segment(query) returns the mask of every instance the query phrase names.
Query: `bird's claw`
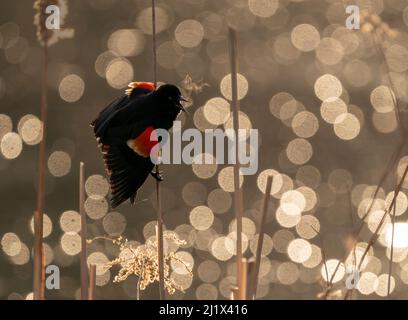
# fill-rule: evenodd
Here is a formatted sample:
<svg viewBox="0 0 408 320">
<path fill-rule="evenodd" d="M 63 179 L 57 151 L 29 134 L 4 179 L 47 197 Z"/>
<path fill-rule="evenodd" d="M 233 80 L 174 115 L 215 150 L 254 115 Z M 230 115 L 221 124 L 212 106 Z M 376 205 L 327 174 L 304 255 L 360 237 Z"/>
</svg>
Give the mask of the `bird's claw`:
<svg viewBox="0 0 408 320">
<path fill-rule="evenodd" d="M 161 181 L 160 182 L 164 180 L 164 179 L 161 173 L 163 172 L 159 172 L 153 171 L 150 173 L 157 181 Z"/>
</svg>

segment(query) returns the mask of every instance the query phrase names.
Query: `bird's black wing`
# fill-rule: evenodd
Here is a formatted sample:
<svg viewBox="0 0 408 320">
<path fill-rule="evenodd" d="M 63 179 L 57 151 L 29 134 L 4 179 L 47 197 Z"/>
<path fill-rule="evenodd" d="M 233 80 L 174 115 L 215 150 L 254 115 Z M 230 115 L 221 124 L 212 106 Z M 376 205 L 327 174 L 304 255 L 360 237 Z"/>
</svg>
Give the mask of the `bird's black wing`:
<svg viewBox="0 0 408 320">
<path fill-rule="evenodd" d="M 103 138 L 105 133 L 108 128 L 117 125 L 122 125 L 129 121 L 129 113 L 135 115 L 144 113 L 143 106 L 146 106 L 147 104 L 143 102 L 143 98 L 152 91 L 142 88 L 136 88 L 132 90 L 131 96 L 124 95 L 116 99 L 100 112 L 98 116 L 91 124 L 94 128 L 94 133 L 97 138 Z"/>
<path fill-rule="evenodd" d="M 98 116 L 91 124 L 91 125 L 94 129 L 95 136 L 98 138 L 101 136 L 104 130 L 109 123 L 110 121 L 119 110 L 127 106 L 129 102 L 129 97 L 125 95 L 122 96 L 116 99 L 100 112 Z"/>
<path fill-rule="evenodd" d="M 109 180 L 112 194 L 111 201 L 111 207 L 114 208 L 130 198 L 131 203 L 133 204 L 138 190 L 145 181 L 150 173 L 153 169 L 154 165 L 151 161 L 150 157 L 144 157 L 136 153 L 126 145 L 120 146 L 105 146 L 103 151 L 104 155 L 105 166 L 109 176 Z"/>
</svg>

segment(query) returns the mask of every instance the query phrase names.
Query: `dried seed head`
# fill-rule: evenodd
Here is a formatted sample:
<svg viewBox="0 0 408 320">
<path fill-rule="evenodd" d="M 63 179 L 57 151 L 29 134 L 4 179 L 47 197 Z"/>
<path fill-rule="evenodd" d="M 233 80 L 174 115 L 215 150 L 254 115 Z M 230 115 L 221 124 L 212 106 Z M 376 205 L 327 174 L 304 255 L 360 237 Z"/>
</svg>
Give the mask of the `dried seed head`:
<svg viewBox="0 0 408 320">
<path fill-rule="evenodd" d="M 115 265 L 119 265 L 120 269 L 118 273 L 114 278 L 113 282 L 118 282 L 125 281 L 129 276 L 134 275 L 138 276 L 140 289 L 143 290 L 150 284 L 159 280 L 159 271 L 157 249 L 157 240 L 149 240 L 143 245 L 139 245 L 136 249 L 124 238 L 120 237 L 111 241 L 119 246 L 119 256 L 108 263 L 109 269 Z M 183 291 L 182 287 L 176 284 L 174 280 L 170 276 L 170 266 L 172 261 L 177 262 L 183 265 L 192 277 L 192 270 L 184 261 L 175 255 L 175 252 L 170 252 L 164 255 L 164 277 L 165 287 L 169 294 L 173 294 L 176 290 Z M 174 241 L 177 245 L 184 245 L 185 241 L 179 239 L 175 233 L 168 233 L 163 235 L 165 239 Z"/>
</svg>

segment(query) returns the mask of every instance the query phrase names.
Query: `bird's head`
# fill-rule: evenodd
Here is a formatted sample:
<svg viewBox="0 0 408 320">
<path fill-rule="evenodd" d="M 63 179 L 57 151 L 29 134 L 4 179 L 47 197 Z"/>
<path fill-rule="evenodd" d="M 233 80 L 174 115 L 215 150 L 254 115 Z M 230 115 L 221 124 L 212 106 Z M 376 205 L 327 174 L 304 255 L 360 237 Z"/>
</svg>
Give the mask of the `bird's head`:
<svg viewBox="0 0 408 320">
<path fill-rule="evenodd" d="M 164 84 L 157 89 L 156 94 L 161 103 L 162 103 L 166 106 L 172 108 L 171 112 L 172 111 L 174 111 L 178 114 L 181 111 L 186 112 L 186 111 L 182 104 L 183 101 L 187 101 L 182 95 L 180 91 L 177 87 L 177 86 L 170 84 Z"/>
</svg>

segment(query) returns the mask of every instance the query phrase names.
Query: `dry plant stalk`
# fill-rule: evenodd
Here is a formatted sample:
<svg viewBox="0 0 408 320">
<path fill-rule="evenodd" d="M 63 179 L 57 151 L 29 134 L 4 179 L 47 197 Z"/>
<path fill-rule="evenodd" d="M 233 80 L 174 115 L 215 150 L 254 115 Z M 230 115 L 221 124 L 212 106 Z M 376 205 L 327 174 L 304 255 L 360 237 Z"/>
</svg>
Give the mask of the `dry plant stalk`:
<svg viewBox="0 0 408 320">
<path fill-rule="evenodd" d="M 385 220 L 386 216 L 390 214 L 391 210 L 393 210 L 396 204 L 396 200 L 399 193 L 401 189 L 406 177 L 408 173 L 408 165 L 407 165 L 401 178 L 397 186 L 394 191 L 394 195 L 388 209 L 386 209 L 382 218 L 380 222 L 370 240 L 369 244 L 365 250 L 365 251 L 359 263 L 358 267 L 361 268 L 365 255 L 367 254 L 370 248 L 374 243 L 378 237 L 379 236 L 379 232 Z"/>
<path fill-rule="evenodd" d="M 247 299 L 248 285 L 249 281 L 248 280 L 248 261 L 246 258 L 242 258 L 241 263 L 241 268 L 242 272 L 240 275 L 241 279 L 239 279 L 239 284 L 240 282 L 241 286 L 239 294 L 240 294 L 239 299 L 241 300 L 245 300 Z"/>
<path fill-rule="evenodd" d="M 138 278 L 138 289 L 143 290 L 150 284 L 156 281 L 159 281 L 159 268 L 158 261 L 157 240 L 149 240 L 143 245 L 139 245 L 136 249 L 123 236 L 116 239 L 108 239 L 118 246 L 120 251 L 118 258 L 115 259 L 109 262 L 107 266 L 109 269 L 116 265 L 120 265 L 120 269 L 118 273 L 114 278 L 113 282 L 120 282 L 125 280 L 130 276 L 135 274 Z M 165 288 L 168 293 L 172 294 L 177 290 L 184 292 L 183 288 L 175 283 L 175 282 L 170 276 L 171 263 L 177 263 L 187 271 L 192 277 L 192 271 L 189 265 L 177 256 L 175 251 L 169 252 L 164 255 L 164 276 Z M 185 245 L 186 242 L 178 238 L 175 233 L 166 233 L 164 237 L 169 241 L 173 241 L 178 246 Z"/>
<path fill-rule="evenodd" d="M 273 176 L 268 176 L 266 186 L 265 193 L 262 204 L 261 213 L 261 219 L 259 223 L 259 235 L 257 244 L 255 260 L 254 265 L 251 271 L 251 280 L 248 287 L 248 299 L 255 299 L 256 297 L 257 287 L 259 279 L 258 280 L 259 274 L 260 264 L 262 253 L 263 244 L 265 229 L 267 212 L 268 210 L 271 191 L 273 179 Z"/>
<path fill-rule="evenodd" d="M 165 292 L 164 257 L 163 232 L 163 220 L 161 204 L 160 185 L 160 181 L 156 178 L 156 194 L 157 216 L 157 226 L 156 230 L 157 236 L 157 252 L 159 275 L 159 295 L 161 300 L 165 300 Z M 156 33 L 156 5 L 155 0 L 152 0 L 152 41 L 153 45 L 152 49 L 153 53 L 153 68 L 154 84 L 157 89 L 157 56 Z M 160 173 L 159 165 L 156 165 L 155 167 L 156 175 Z"/>
<path fill-rule="evenodd" d="M 371 212 L 376 197 L 381 187 L 382 187 L 390 173 L 393 167 L 397 161 L 403 149 L 405 142 L 401 141 L 399 145 L 397 146 L 382 174 L 379 182 L 372 196 L 372 199 L 365 213 L 361 219 L 360 226 L 357 228 L 354 245 L 355 244 L 365 224 L 365 222 Z M 338 262 L 332 274 L 328 283 L 328 287 L 325 294 L 321 296 L 326 299 L 331 293 L 333 281 L 342 263 L 344 263 L 348 256 L 349 256 L 350 252 L 347 252 L 345 256 Z M 355 246 L 353 245 L 351 250 L 355 250 Z"/>
<path fill-rule="evenodd" d="M 324 267 L 325 271 L 326 279 L 326 291 L 329 285 L 329 276 L 327 264 L 327 260 L 324 247 L 324 242 L 320 234 L 320 231 L 316 229 L 313 225 L 309 224 L 310 228 L 315 232 L 319 240 L 321 249 L 321 253 Z"/>
<path fill-rule="evenodd" d="M 408 166 L 407 166 L 399 183 L 394 192 L 394 196 L 390 205 L 389 208 L 384 211 L 384 214 L 372 236 L 369 241 L 368 245 L 365 250 L 362 256 L 356 269 L 360 270 L 363 262 L 371 247 L 375 243 L 378 238 L 378 234 L 384 222 L 386 217 L 390 212 L 394 208 L 397 196 L 400 190 L 408 172 Z M 326 299 L 330 296 L 332 287 L 333 280 L 338 271 L 341 264 L 345 262 L 351 251 L 344 256 L 342 260 L 339 261 L 335 268 L 328 284 L 328 288 L 322 297 Z M 361 231 L 364 224 L 364 219 L 370 212 L 369 210 L 363 218 L 359 229 L 357 233 L 356 240 L 359 235 Z M 348 290 L 346 294 L 345 299 L 349 297 L 353 290 Z M 355 242 L 352 249 L 355 255 L 356 245 L 355 247 L 356 241 Z"/>
<path fill-rule="evenodd" d="M 378 225 L 373 234 L 369 240 L 368 244 L 364 251 L 362 256 L 361 257 L 357 267 L 357 271 L 360 271 L 361 268 L 365 258 L 367 255 L 370 249 L 375 243 L 377 240 L 379 236 L 380 231 L 384 223 L 385 219 L 388 215 L 390 215 L 391 210 L 393 210 L 396 204 L 396 200 L 399 193 L 401 189 L 406 177 L 408 173 L 408 164 L 397 186 L 394 191 L 394 195 L 392 200 L 389 206 L 385 211 L 384 209 L 384 213 Z M 347 298 L 352 293 L 354 289 L 349 289 L 346 294 L 345 298 Z"/>
<path fill-rule="evenodd" d="M 46 16 L 45 15 L 45 11 L 46 1 L 37 1 L 33 4 L 36 11 L 34 19 L 34 23 L 37 27 L 37 36 L 39 40 L 43 45 L 43 63 L 41 87 L 41 99 L 40 116 L 43 126 L 43 136 L 39 146 L 38 163 L 37 203 L 36 210 L 34 214 L 34 287 L 33 292 L 35 300 L 43 300 L 45 291 L 44 285 L 45 273 L 45 267 L 43 263 L 43 218 L 45 191 L 45 178 L 46 144 L 46 134 L 47 112 L 48 101 L 47 100 L 47 90 L 48 56 L 48 46 L 47 42 L 49 38 L 49 32 L 45 25 Z"/>
<path fill-rule="evenodd" d="M 230 299 L 233 300 L 239 300 L 238 291 L 238 287 L 236 286 L 232 286 L 231 289 Z"/>
<path fill-rule="evenodd" d="M 90 265 L 89 285 L 88 291 L 88 295 L 87 299 L 90 300 L 94 300 L 95 298 L 96 279 L 96 265 L 92 264 L 93 265 Z"/>
<path fill-rule="evenodd" d="M 88 278 L 87 253 L 87 246 L 86 242 L 87 238 L 87 234 L 86 215 L 84 207 L 85 196 L 84 185 L 84 163 L 80 161 L 79 178 L 79 210 L 81 218 L 81 229 L 80 233 L 81 239 L 80 267 L 81 275 L 81 300 L 88 300 L 88 285 L 89 287 Z"/>
<path fill-rule="evenodd" d="M 46 159 L 46 130 L 47 126 L 48 92 L 48 80 L 47 76 L 48 70 L 48 47 L 53 44 L 57 43 L 59 39 L 65 38 L 69 38 L 73 36 L 73 30 L 69 29 L 49 30 L 46 26 L 46 8 L 51 5 L 59 6 L 60 12 L 60 24 L 63 25 L 68 11 L 66 0 L 36 0 L 33 5 L 35 13 L 33 22 L 37 29 L 37 37 L 39 42 L 43 48 L 43 61 L 41 87 L 41 95 L 40 118 L 42 122 L 43 136 L 39 146 L 38 163 L 37 202 L 34 214 L 34 263 L 33 286 L 34 300 L 43 300 L 45 297 L 45 268 L 43 246 L 43 217 L 45 197 L 45 181 Z"/>
<path fill-rule="evenodd" d="M 235 163 L 233 168 L 234 190 L 234 209 L 236 217 L 237 231 L 237 240 L 236 244 L 237 260 L 237 272 L 238 296 L 243 300 L 247 293 L 243 291 L 241 280 L 244 276 L 242 264 L 242 212 L 243 208 L 242 201 L 242 191 L 240 187 L 240 165 L 238 159 L 238 155 L 236 152 L 235 157 Z M 229 54 L 231 73 L 231 83 L 232 101 L 231 101 L 233 121 L 233 128 L 236 136 L 235 143 L 235 150 L 238 150 L 238 140 L 239 118 L 239 108 L 237 80 L 237 44 L 236 33 L 233 29 L 229 29 Z"/>
<path fill-rule="evenodd" d="M 392 217 L 391 221 L 392 225 L 391 247 L 390 250 L 389 269 L 388 275 L 387 292 L 387 296 L 390 296 L 391 290 L 391 279 L 393 262 L 394 252 L 394 241 L 395 223 L 396 211 L 396 207 L 394 204 Z"/>
</svg>

